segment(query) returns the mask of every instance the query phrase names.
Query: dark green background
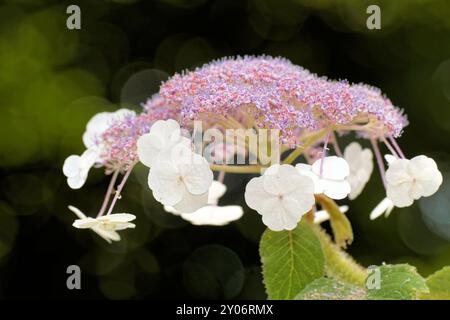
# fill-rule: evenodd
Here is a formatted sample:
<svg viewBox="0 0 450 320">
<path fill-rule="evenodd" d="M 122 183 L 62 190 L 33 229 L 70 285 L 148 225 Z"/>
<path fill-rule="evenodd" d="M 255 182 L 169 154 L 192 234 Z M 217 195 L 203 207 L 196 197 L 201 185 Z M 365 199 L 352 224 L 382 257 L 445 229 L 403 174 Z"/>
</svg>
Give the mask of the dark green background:
<svg viewBox="0 0 450 320">
<path fill-rule="evenodd" d="M 450 176 L 449 136 L 450 124 L 450 2 L 446 0 L 422 1 L 255 0 L 243 1 L 232 0 L 88 1 L 62 1 L 25 0 L 1 2 L 0 9 L 0 279 L 0 298 L 32 298 L 265 298 L 259 271 L 258 243 L 263 227 L 258 214 L 249 210 L 239 222 L 221 228 L 194 227 L 162 211 L 145 185 L 146 169 L 139 166 L 126 188 L 118 209 L 137 215 L 137 230 L 123 232 L 125 240 L 110 246 L 90 232 L 77 230 L 70 226 L 75 217 L 66 207 L 71 203 L 87 213 L 98 211 L 107 183 L 101 170 L 92 170 L 87 185 L 79 191 L 69 190 L 60 169 L 66 156 L 83 151 L 81 137 L 87 120 L 95 113 L 124 106 L 139 110 L 139 103 L 157 91 L 159 83 L 173 73 L 225 56 L 253 54 L 280 55 L 320 75 L 378 86 L 409 115 L 410 124 L 399 141 L 408 157 L 424 153 L 435 158 L 444 174 L 444 184 L 436 195 L 406 209 L 396 209 L 389 218 L 371 222 L 368 218 L 370 211 L 385 195 L 377 171 L 363 194 L 351 204 L 349 215 L 355 229 L 355 242 L 348 250 L 365 265 L 404 262 L 415 264 L 424 276 L 450 263 L 450 184 L 446 178 Z M 250 177 L 226 176 L 229 189 L 223 203 L 243 202 L 243 186 Z M 76 263 L 82 268 L 82 291 L 66 290 L 66 267 Z M 81 7 L 82 27 L 79 31 L 66 29 L 66 7 L 74 2 Z M 366 29 L 366 8 L 370 3 L 381 6 L 382 30 Z M 342 146 L 350 139 L 343 138 Z"/>
</svg>

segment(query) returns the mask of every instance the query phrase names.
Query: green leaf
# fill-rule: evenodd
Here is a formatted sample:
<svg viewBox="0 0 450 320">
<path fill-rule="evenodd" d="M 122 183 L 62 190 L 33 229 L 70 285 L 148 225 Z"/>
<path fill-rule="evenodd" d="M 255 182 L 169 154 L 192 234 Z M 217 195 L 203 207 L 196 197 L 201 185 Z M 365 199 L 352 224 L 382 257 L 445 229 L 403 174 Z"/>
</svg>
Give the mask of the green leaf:
<svg viewBox="0 0 450 320">
<path fill-rule="evenodd" d="M 430 291 L 428 294 L 424 294 L 420 296 L 421 299 L 428 300 L 450 300 L 450 266 L 447 266 L 431 275 L 426 279 L 426 283 Z"/>
<path fill-rule="evenodd" d="M 323 278 L 317 279 L 312 282 L 295 297 L 296 300 L 365 300 L 366 296 L 365 290 L 363 288 L 350 284 L 338 281 L 334 279 L 327 278 Z"/>
<path fill-rule="evenodd" d="M 424 279 L 419 275 L 414 267 L 406 264 L 400 264 L 398 265 L 383 265 L 379 267 L 371 269 L 366 281 L 367 293 L 367 298 L 375 300 L 408 300 L 417 299 L 419 295 L 428 292 L 428 288 Z"/>
<path fill-rule="evenodd" d="M 324 265 L 325 261 L 320 242 L 316 236 L 310 228 L 308 224 L 302 221 L 293 231 L 283 231 L 277 232 L 267 229 L 263 235 L 260 244 L 260 252 L 263 269 L 263 277 L 267 293 L 269 299 L 292 299 L 308 284 L 314 280 L 324 275 Z"/>
<path fill-rule="evenodd" d="M 341 212 L 338 205 L 331 199 L 323 195 L 316 195 L 317 202 L 319 202 L 323 209 L 327 211 L 330 217 L 330 224 L 333 232 L 334 238 L 335 243 L 340 247 L 346 248 L 347 244 L 351 244 L 353 241 L 353 232 L 351 224 L 345 214 Z"/>
</svg>

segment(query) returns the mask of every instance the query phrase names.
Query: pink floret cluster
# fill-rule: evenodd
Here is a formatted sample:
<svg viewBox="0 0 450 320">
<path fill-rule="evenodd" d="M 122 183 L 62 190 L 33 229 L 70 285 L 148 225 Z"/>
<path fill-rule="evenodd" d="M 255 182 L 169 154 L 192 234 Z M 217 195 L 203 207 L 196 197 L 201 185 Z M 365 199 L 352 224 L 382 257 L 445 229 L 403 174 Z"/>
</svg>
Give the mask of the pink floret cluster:
<svg viewBox="0 0 450 320">
<path fill-rule="evenodd" d="M 137 139 L 144 134 L 149 132 L 152 122 L 147 113 L 143 113 L 139 115 L 130 115 L 121 120 L 115 122 L 101 135 L 101 146 L 102 152 L 101 156 L 105 161 L 104 166 L 111 168 L 118 168 L 126 170 L 130 166 L 134 164 L 138 161 L 137 148 Z"/>
<path fill-rule="evenodd" d="M 351 125 L 364 120 L 374 122 L 379 129 L 378 135 L 399 136 L 406 125 L 407 121 L 401 110 L 393 105 L 378 89 L 360 84 L 351 84 L 345 81 L 332 81 L 316 75 L 301 67 L 294 65 L 287 59 L 263 56 L 259 57 L 248 57 L 226 58 L 209 63 L 193 71 L 177 74 L 161 85 L 159 93 L 145 103 L 144 108 L 151 119 L 165 119 L 172 118 L 185 122 L 204 118 L 210 115 L 233 116 L 237 118 L 244 112 L 252 119 L 257 127 L 280 129 L 284 139 L 291 141 L 299 130 L 317 130 L 335 125 Z"/>
</svg>

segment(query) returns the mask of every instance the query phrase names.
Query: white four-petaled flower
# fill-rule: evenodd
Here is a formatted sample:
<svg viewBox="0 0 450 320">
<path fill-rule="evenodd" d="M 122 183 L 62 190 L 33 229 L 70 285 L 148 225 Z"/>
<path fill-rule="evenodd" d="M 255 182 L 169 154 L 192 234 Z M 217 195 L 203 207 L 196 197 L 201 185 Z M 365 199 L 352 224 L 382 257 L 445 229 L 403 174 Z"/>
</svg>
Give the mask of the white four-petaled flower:
<svg viewBox="0 0 450 320">
<path fill-rule="evenodd" d="M 156 200 L 167 206 L 173 206 L 176 210 L 187 213 L 191 213 L 207 204 L 208 196 L 208 191 L 213 180 L 213 174 L 207 161 L 201 156 L 193 152 L 191 148 L 182 143 L 180 143 L 167 150 L 163 151 L 156 161 L 152 161 L 152 166 L 149 173 L 148 180 L 148 184 Z"/>
<path fill-rule="evenodd" d="M 338 200 L 343 199 L 350 193 L 351 188 L 347 178 L 350 173 L 349 165 L 347 163 L 343 158 L 335 156 L 331 156 L 323 158 L 323 166 L 322 163 L 322 159 L 316 160 L 313 165 L 301 164 L 297 164 L 296 168 L 298 172 L 311 178 L 314 184 L 314 194 L 324 194 L 330 198 Z"/>
<path fill-rule="evenodd" d="M 190 140 L 182 136 L 179 123 L 172 119 L 167 120 L 160 120 L 155 122 L 150 128 L 150 132 L 141 136 L 137 142 L 137 153 L 141 162 L 148 167 L 151 167 L 162 152 L 170 149 L 177 144 L 182 143 L 188 146 L 190 142 Z"/>
<path fill-rule="evenodd" d="M 423 155 L 414 157 L 410 160 L 406 159 L 398 159 L 390 161 L 388 170 L 386 172 L 386 186 L 387 196 L 396 207 L 406 207 L 412 205 L 414 201 L 422 197 L 429 197 L 437 191 L 443 180 L 442 175 L 438 169 L 434 160 Z"/>
<path fill-rule="evenodd" d="M 102 112 L 95 115 L 89 120 L 82 138 L 83 142 L 87 148 L 81 156 L 73 155 L 67 157 L 63 165 L 63 173 L 67 178 L 67 182 L 70 188 L 74 189 L 78 189 L 82 187 L 87 179 L 90 168 L 96 164 L 101 162 L 101 144 L 98 143 L 98 139 L 104 131 L 105 132 L 114 121 L 118 121 L 126 117 L 135 115 L 134 111 L 127 109 L 120 109 L 114 112 Z"/>
<path fill-rule="evenodd" d="M 88 217 L 76 207 L 70 206 L 69 205 L 69 209 L 77 215 L 79 219 L 76 219 L 73 224 L 74 227 L 80 229 L 90 229 L 96 233 L 110 244 L 113 241 L 120 241 L 121 238 L 117 231 L 123 230 L 129 228 L 135 228 L 135 224 L 131 223 L 136 217 L 134 215 L 126 213 L 111 214 L 95 218 Z"/>
<path fill-rule="evenodd" d="M 275 164 L 268 168 L 262 176 L 250 180 L 246 187 L 245 194 L 245 200 L 248 206 L 262 215 L 263 223 L 268 226 L 271 230 L 277 231 L 294 229 L 303 215 L 310 211 L 315 202 L 314 193 L 314 185 L 312 180 L 306 176 L 300 174 L 293 166 L 285 164 L 281 165 Z"/>
<path fill-rule="evenodd" d="M 344 151 L 344 157 L 348 164 L 349 164 L 350 172 L 348 179 L 351 187 L 351 191 L 349 195 L 349 199 L 352 200 L 356 198 L 362 191 L 364 187 L 369 180 L 373 170 L 373 154 L 371 150 L 367 148 L 363 149 L 360 144 L 356 142 L 353 142 L 348 145 Z"/>
<path fill-rule="evenodd" d="M 164 206 L 164 209 L 168 212 L 181 216 L 181 218 L 190 222 L 195 225 L 207 225 L 222 226 L 239 219 L 243 215 L 243 210 L 241 206 L 234 205 L 226 206 L 218 206 L 218 201 L 226 191 L 226 186 L 218 181 L 213 181 L 209 189 L 208 198 L 208 204 L 192 213 L 183 213 L 170 206 Z"/>
</svg>

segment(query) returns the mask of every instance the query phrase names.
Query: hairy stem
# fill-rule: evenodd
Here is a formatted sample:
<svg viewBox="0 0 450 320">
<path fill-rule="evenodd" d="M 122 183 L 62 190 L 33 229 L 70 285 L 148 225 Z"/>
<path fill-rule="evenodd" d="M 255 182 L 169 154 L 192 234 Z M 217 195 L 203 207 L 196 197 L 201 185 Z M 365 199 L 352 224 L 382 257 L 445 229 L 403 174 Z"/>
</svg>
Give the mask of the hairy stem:
<svg viewBox="0 0 450 320">
<path fill-rule="evenodd" d="M 326 260 L 326 271 L 327 275 L 342 281 L 360 286 L 365 286 L 365 280 L 367 275 L 365 268 L 358 264 L 349 254 L 342 250 L 334 243 L 332 241 L 329 235 L 318 225 L 312 225 L 313 230 L 320 240 Z"/>
</svg>

